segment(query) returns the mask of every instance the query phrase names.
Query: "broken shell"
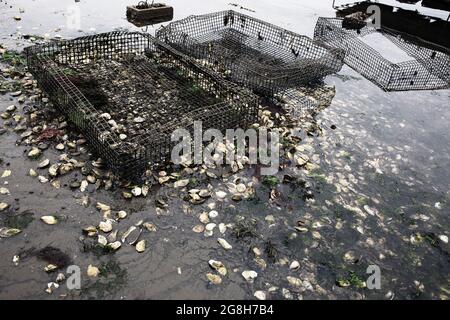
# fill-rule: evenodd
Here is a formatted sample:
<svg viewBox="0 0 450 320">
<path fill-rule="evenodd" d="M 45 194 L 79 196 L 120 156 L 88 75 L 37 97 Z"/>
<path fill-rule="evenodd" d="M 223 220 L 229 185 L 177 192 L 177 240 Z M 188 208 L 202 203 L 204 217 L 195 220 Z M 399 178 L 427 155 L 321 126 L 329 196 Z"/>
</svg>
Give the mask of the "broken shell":
<svg viewBox="0 0 450 320">
<path fill-rule="evenodd" d="M 222 278 L 218 275 L 213 274 L 209 273 L 207 274 L 206 275 L 207 278 L 212 284 L 217 285 L 218 285 L 222 283 Z"/>
<path fill-rule="evenodd" d="M 206 225 L 205 228 L 206 231 L 211 231 L 209 232 L 213 231 L 216 226 L 216 224 L 212 223 L 210 223 Z"/>
<path fill-rule="evenodd" d="M 214 269 L 220 274 L 223 276 L 226 276 L 227 274 L 227 270 L 223 264 L 222 262 L 211 259 L 210 261 L 209 259 L 209 265 Z"/>
<path fill-rule="evenodd" d="M 242 272 L 242 275 L 247 282 L 252 283 L 254 282 L 254 280 L 257 276 L 258 275 L 257 272 L 251 270 L 247 270 Z"/>
<path fill-rule="evenodd" d="M 9 208 L 10 205 L 6 203 L 1 202 L 0 205 L 0 212 L 1 212 Z"/>
<path fill-rule="evenodd" d="M 205 228 L 203 225 L 198 225 L 194 226 L 192 230 L 194 230 L 192 231 L 196 233 L 200 233 L 204 232 Z"/>
<path fill-rule="evenodd" d="M 117 214 L 117 217 L 120 219 L 124 219 L 128 216 L 127 215 L 126 211 L 121 210 L 121 212 L 120 210 Z"/>
<path fill-rule="evenodd" d="M 111 220 L 107 220 L 99 223 L 99 229 L 104 232 L 106 233 L 111 232 L 113 228 Z"/>
<path fill-rule="evenodd" d="M 64 150 L 65 148 L 64 144 L 63 143 L 59 143 L 55 148 L 60 151 Z"/>
<path fill-rule="evenodd" d="M 266 300 L 266 293 L 263 291 L 256 291 L 254 294 L 255 297 L 259 300 Z"/>
<path fill-rule="evenodd" d="M 130 226 L 128 230 L 122 235 L 121 239 L 122 243 L 125 243 L 126 239 L 134 232 L 138 229 L 134 226 Z M 135 243 L 137 239 L 137 238 L 135 235 L 132 240 L 134 240 Z"/>
<path fill-rule="evenodd" d="M 236 190 L 240 193 L 244 193 L 246 191 L 246 187 L 245 184 L 239 184 L 236 186 Z"/>
<path fill-rule="evenodd" d="M 205 224 L 209 223 L 210 219 L 209 221 L 209 217 L 207 213 L 205 212 L 203 213 L 199 216 L 199 218 L 200 222 L 204 224 Z"/>
<path fill-rule="evenodd" d="M 227 193 L 223 191 L 217 191 L 216 194 L 217 198 L 220 199 L 224 199 L 226 197 Z"/>
<path fill-rule="evenodd" d="M 210 211 L 208 215 L 209 217 L 209 218 L 213 219 L 217 217 L 218 216 L 218 212 L 214 210 Z"/>
<path fill-rule="evenodd" d="M 111 209 L 111 207 L 105 204 L 98 202 L 97 203 L 96 208 L 102 211 L 110 211 Z"/>
<path fill-rule="evenodd" d="M 136 187 L 132 189 L 131 192 L 134 195 L 132 196 L 139 197 L 141 194 L 142 196 L 142 189 L 140 187 Z"/>
<path fill-rule="evenodd" d="M 58 266 L 54 265 L 55 264 L 51 264 L 47 265 L 44 269 L 44 271 L 48 273 L 56 270 L 57 268 L 58 270 Z"/>
<path fill-rule="evenodd" d="M 3 187 L 0 187 L 0 194 L 3 195 L 9 195 L 10 193 L 10 192 L 7 188 Z"/>
<path fill-rule="evenodd" d="M 50 164 L 50 160 L 48 159 L 43 160 L 40 164 L 39 162 L 38 167 L 40 169 L 42 169 L 46 167 Z"/>
<path fill-rule="evenodd" d="M 102 235 L 98 235 L 98 243 L 103 246 L 105 246 L 109 243 L 108 242 L 106 237 Z"/>
<path fill-rule="evenodd" d="M 97 267 L 90 265 L 89 265 L 87 269 L 87 273 L 88 277 L 94 278 L 98 276 L 100 272 L 100 271 Z"/>
<path fill-rule="evenodd" d="M 136 245 L 136 251 L 140 253 L 144 252 L 146 248 L 146 241 L 144 240 L 139 241 Z"/>
<path fill-rule="evenodd" d="M 143 224 L 143 227 L 147 229 L 148 231 L 152 232 L 156 232 L 157 230 L 156 226 L 154 224 L 146 222 L 146 223 Z"/>
<path fill-rule="evenodd" d="M 59 273 L 57 276 L 56 280 L 54 281 L 59 282 L 61 282 L 65 280 L 66 278 L 64 274 L 63 273 Z"/>
<path fill-rule="evenodd" d="M 4 228 L 0 228 L 0 237 L 3 238 L 8 238 L 16 235 L 20 233 L 21 231 L 20 229 L 10 228 L 12 229 Z"/>
<path fill-rule="evenodd" d="M 121 246 L 121 242 L 119 241 L 115 241 L 117 242 L 114 242 L 110 244 L 108 244 L 109 247 L 114 250 L 118 250 Z"/>
<path fill-rule="evenodd" d="M 12 170 L 5 170 L 2 175 L 1 178 L 5 178 L 10 176 L 12 172 L 10 171 Z"/>
<path fill-rule="evenodd" d="M 297 261 L 292 261 L 292 263 L 290 265 L 290 269 L 293 270 L 298 270 L 300 266 L 300 263 Z"/>
<path fill-rule="evenodd" d="M 179 180 L 174 183 L 174 187 L 177 188 L 182 188 L 188 185 L 189 183 L 189 179 L 185 179 L 183 180 Z"/>
<path fill-rule="evenodd" d="M 80 185 L 80 190 L 81 192 L 85 192 L 85 191 L 89 184 L 86 180 L 83 180 Z"/>
<path fill-rule="evenodd" d="M 300 287 L 302 285 L 302 281 L 298 278 L 290 276 L 289 276 L 286 278 L 289 283 L 293 286 L 296 287 Z"/>
<path fill-rule="evenodd" d="M 37 177 L 38 175 L 38 174 L 35 170 L 31 169 L 29 171 L 29 175 L 32 177 Z"/>
<path fill-rule="evenodd" d="M 42 151 L 40 149 L 33 147 L 31 151 L 28 153 L 28 157 L 31 159 L 35 159 L 39 158 L 42 153 Z"/>
<path fill-rule="evenodd" d="M 219 230 L 221 234 L 224 234 L 225 233 L 227 228 L 225 224 L 224 223 L 220 223 L 219 226 Z"/>
<path fill-rule="evenodd" d="M 44 223 L 49 225 L 53 225 L 57 224 L 58 221 L 56 217 L 52 216 L 42 216 L 41 219 Z"/>
<path fill-rule="evenodd" d="M 218 238 L 218 241 L 221 246 L 226 250 L 231 250 L 232 248 L 232 247 L 226 240 L 222 238 Z"/>
<path fill-rule="evenodd" d="M 40 183 L 47 183 L 49 181 L 46 177 L 42 176 L 38 176 L 38 181 L 39 179 Z"/>
</svg>

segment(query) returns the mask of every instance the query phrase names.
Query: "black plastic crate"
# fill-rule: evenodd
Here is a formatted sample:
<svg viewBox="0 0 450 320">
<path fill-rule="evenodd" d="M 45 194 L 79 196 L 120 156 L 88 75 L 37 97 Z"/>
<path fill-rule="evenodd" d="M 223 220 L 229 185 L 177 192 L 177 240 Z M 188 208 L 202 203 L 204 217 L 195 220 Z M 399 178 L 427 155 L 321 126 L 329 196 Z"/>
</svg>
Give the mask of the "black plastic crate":
<svg viewBox="0 0 450 320">
<path fill-rule="evenodd" d="M 169 44 L 174 48 L 198 59 L 206 60 L 211 67 L 232 81 L 246 86 L 258 93 L 270 95 L 289 88 L 305 85 L 320 80 L 325 76 L 339 71 L 343 63 L 343 52 L 339 49 L 328 49 L 317 45 L 309 38 L 281 28 L 246 15 L 230 10 L 226 11 L 189 17 L 172 23 L 158 30 L 157 37 Z"/>
<path fill-rule="evenodd" d="M 113 171 L 122 177 L 135 180 L 142 176 L 145 170 L 169 162 L 172 149 L 175 143 L 171 141 L 171 134 L 177 128 L 185 128 L 192 131 L 194 121 L 203 121 L 203 129 L 216 128 L 220 130 L 231 128 L 245 128 L 257 121 L 258 115 L 259 98 L 251 93 L 221 79 L 209 71 L 198 65 L 190 58 L 178 52 L 150 35 L 136 32 L 112 32 L 26 48 L 28 66 L 41 88 L 48 94 L 51 101 L 75 124 Z"/>
<path fill-rule="evenodd" d="M 413 37 L 397 33 L 387 28 L 377 29 L 371 26 L 367 25 L 359 29 L 346 29 L 343 25 L 343 18 L 319 18 L 315 30 L 314 40 L 323 43 L 328 46 L 345 50 L 345 63 L 368 79 L 387 91 L 421 90 L 450 88 L 450 56 L 448 50 L 424 43 Z M 363 36 L 377 34 L 387 40 L 395 47 L 409 57 L 406 61 L 394 62 L 387 57 L 385 53 L 381 53 L 364 41 Z"/>
</svg>

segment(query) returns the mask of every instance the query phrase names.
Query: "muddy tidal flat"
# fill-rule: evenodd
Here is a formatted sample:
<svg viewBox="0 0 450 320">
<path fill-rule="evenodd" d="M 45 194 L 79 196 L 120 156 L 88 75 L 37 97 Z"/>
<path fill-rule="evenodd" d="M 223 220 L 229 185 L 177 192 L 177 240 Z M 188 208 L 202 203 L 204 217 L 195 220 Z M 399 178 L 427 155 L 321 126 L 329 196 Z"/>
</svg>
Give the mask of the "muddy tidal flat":
<svg viewBox="0 0 450 320">
<path fill-rule="evenodd" d="M 38 2 L 0 0 L 0 299 L 284 299 L 288 300 L 327 299 L 450 299 L 450 250 L 448 239 L 450 232 L 450 90 L 386 93 L 346 65 L 338 74 L 329 76 L 317 87 L 298 90 L 317 106 L 313 110 L 302 107 L 289 98 L 280 99 L 278 107 L 261 104 L 259 127 L 281 132 L 280 172 L 270 176 L 261 175 L 261 168 L 243 160 L 229 165 L 173 165 L 147 172 L 143 183 L 118 180 L 92 149 L 85 136 L 58 111 L 27 69 L 23 48 L 38 43 L 116 29 L 138 30 L 124 19 L 126 2 L 116 0 L 109 11 L 94 19 L 87 3 L 81 3 L 83 28 L 77 31 L 64 29 L 64 13 L 69 2 L 47 1 L 50 19 L 31 14 Z M 335 14 L 330 6 L 312 2 L 287 0 L 274 4 L 268 1 L 245 3 L 259 17 L 309 36 L 318 17 Z M 187 6 L 181 1 L 172 1 L 176 19 L 195 14 L 236 8 L 223 1 L 200 5 L 198 0 Z M 378 266 L 380 273 L 380 288 L 367 287 L 371 266 Z M 74 289 L 68 285 L 74 269 L 80 271 L 80 284 Z M 307 26 L 289 13 L 296 10 Z M 193 12 L 195 4 L 202 12 Z"/>
</svg>

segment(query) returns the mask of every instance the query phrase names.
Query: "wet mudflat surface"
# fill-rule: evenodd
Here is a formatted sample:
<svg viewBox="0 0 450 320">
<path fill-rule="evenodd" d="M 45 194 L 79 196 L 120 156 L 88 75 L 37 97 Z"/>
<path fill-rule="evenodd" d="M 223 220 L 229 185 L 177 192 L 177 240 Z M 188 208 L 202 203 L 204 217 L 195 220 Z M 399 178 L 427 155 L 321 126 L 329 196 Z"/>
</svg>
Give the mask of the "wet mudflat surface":
<svg viewBox="0 0 450 320">
<path fill-rule="evenodd" d="M 252 299 L 256 291 L 262 291 L 267 298 L 280 299 L 441 299 L 449 297 L 449 217 L 450 115 L 449 90 L 393 93 L 384 92 L 349 68 L 345 66 L 338 76 L 328 76 L 325 83 L 335 86 L 336 94 L 330 105 L 319 113 L 313 122 L 309 117 L 300 123 L 302 141 L 296 144 L 304 160 L 301 166 L 287 164 L 275 177 L 263 178 L 253 166 L 215 179 L 201 171 L 179 171 L 181 176 L 169 181 L 158 171 L 153 185 L 139 186 L 141 195 L 128 198 L 131 191 L 140 194 L 134 186 L 104 190 L 109 178 L 72 168 L 53 177 L 50 171 L 52 164 L 60 163 L 62 153 L 85 165 L 94 161 L 78 134 L 54 114 L 38 117 L 38 122 L 30 122 L 31 106 L 37 106 L 36 111 L 53 109 L 40 97 L 31 98 L 26 89 L 15 98 L 8 89 L 0 98 L 0 114 L 13 105 L 17 108 L 5 119 L 0 119 L 0 129 L 6 129 L 0 136 L 0 202 L 9 206 L 0 213 L 0 228 L 22 230 L 15 236 L 0 238 L 0 298 L 79 299 L 101 298 L 124 299 L 149 298 L 158 299 Z M 0 3 L 1 42 L 8 50 L 30 44 L 29 40 L 18 38 L 17 31 L 29 34 L 69 37 L 117 28 L 133 28 L 124 20 L 125 2 L 117 0 L 112 8 L 101 14 L 84 13 L 83 32 L 65 29 L 64 11 L 72 1 L 60 2 L 47 1 L 53 20 L 33 13 L 41 1 Z M 257 12 L 251 14 L 310 36 L 318 15 L 333 16 L 330 5 L 298 1 L 283 1 L 276 4 L 260 1 L 256 4 L 241 3 Z M 36 161 L 26 156 L 32 148 L 26 142 L 28 131 L 45 124 L 61 129 L 68 136 L 58 135 L 46 141 L 48 147 Z M 112 232 L 97 231 L 113 243 L 111 233 L 118 229 L 117 238 L 122 244 L 119 250 L 105 250 L 95 245 L 97 238 L 82 232 L 85 227 L 99 225 L 105 216 L 115 218 Z M 80 267 L 82 272 L 82 290 L 67 290 L 64 281 L 50 294 L 45 291 L 48 283 L 52 282 L 72 264 Z M 195 2 L 186 7 L 174 1 L 176 19 L 192 14 L 232 8 L 227 2 L 203 3 L 194 12 Z M 381 270 L 381 290 L 370 290 L 364 287 L 368 265 L 378 265 Z M 136 244 L 128 245 L 133 234 L 122 243 L 121 237 L 131 226 L 143 229 L 138 240 L 145 240 L 146 248 L 139 254 Z M 212 195 L 196 205 L 184 199 L 191 189 L 206 189 Z M 87 276 L 88 265 L 99 267 L 98 276 Z M 50 225 L 40 220 L 44 216 L 55 216 L 58 223 Z M 81 1 L 80 6 L 87 9 L 102 3 Z M 211 259 L 221 262 L 227 271 L 215 264 L 217 271 L 210 266 Z M 60 268 L 52 273 L 43 270 L 51 263 Z M 50 159 L 50 165 L 37 169 L 44 159 Z M 121 209 L 128 214 L 124 219 L 116 218 Z M 2 84 L 13 82 L 10 77 L 1 77 Z M 142 196 L 142 189 L 149 187 L 148 195 Z M 30 168 L 37 172 L 37 177 L 30 176 Z M 21 22 L 13 20 L 15 15 L 22 16 Z M 4 61 L 0 69 L 10 68 Z M 274 113 L 267 115 L 276 122 Z M 63 252 L 49 250 L 50 246 Z"/>
</svg>

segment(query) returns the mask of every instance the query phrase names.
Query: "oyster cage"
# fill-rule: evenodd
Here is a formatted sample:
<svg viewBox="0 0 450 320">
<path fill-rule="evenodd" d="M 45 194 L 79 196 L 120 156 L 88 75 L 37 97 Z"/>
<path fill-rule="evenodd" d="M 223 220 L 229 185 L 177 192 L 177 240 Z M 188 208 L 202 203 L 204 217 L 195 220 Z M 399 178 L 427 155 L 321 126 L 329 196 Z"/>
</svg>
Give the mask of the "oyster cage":
<svg viewBox="0 0 450 320">
<path fill-rule="evenodd" d="M 171 142 L 171 134 L 177 128 L 184 128 L 192 133 L 194 121 L 202 121 L 203 129 L 214 128 L 224 131 L 229 128 L 245 128 L 257 121 L 259 102 L 259 98 L 251 93 L 223 80 L 196 64 L 193 60 L 147 34 L 136 32 L 113 32 L 25 48 L 29 69 L 55 106 L 84 134 L 89 143 L 115 174 L 125 179 L 134 180 L 141 178 L 145 170 L 167 163 L 170 159 L 172 149 L 177 142 Z"/>
<path fill-rule="evenodd" d="M 328 49 L 315 44 L 310 38 L 303 36 L 249 16 L 231 10 L 227 11 L 189 17 L 173 22 L 157 31 L 157 37 L 179 50 L 197 59 L 206 60 L 215 71 L 225 75 L 229 79 L 239 84 L 246 86 L 258 93 L 269 96 L 288 88 L 305 85 L 321 79 L 326 75 L 338 72 L 343 64 L 343 52 L 339 49 Z"/>
<path fill-rule="evenodd" d="M 358 30 L 343 28 L 343 18 L 319 18 L 315 28 L 314 40 L 334 48 L 339 48 L 345 50 L 345 63 L 386 91 L 425 90 L 450 88 L 450 56 L 448 51 L 444 49 L 440 50 L 433 46 L 418 43 L 416 39 L 403 37 L 386 28 L 376 29 L 370 26 L 365 26 Z M 386 52 L 380 54 L 371 44 L 364 41 L 364 37 L 372 35 L 381 36 L 381 41 L 386 40 L 407 59 L 395 62 L 390 58 L 386 57 Z"/>
</svg>

